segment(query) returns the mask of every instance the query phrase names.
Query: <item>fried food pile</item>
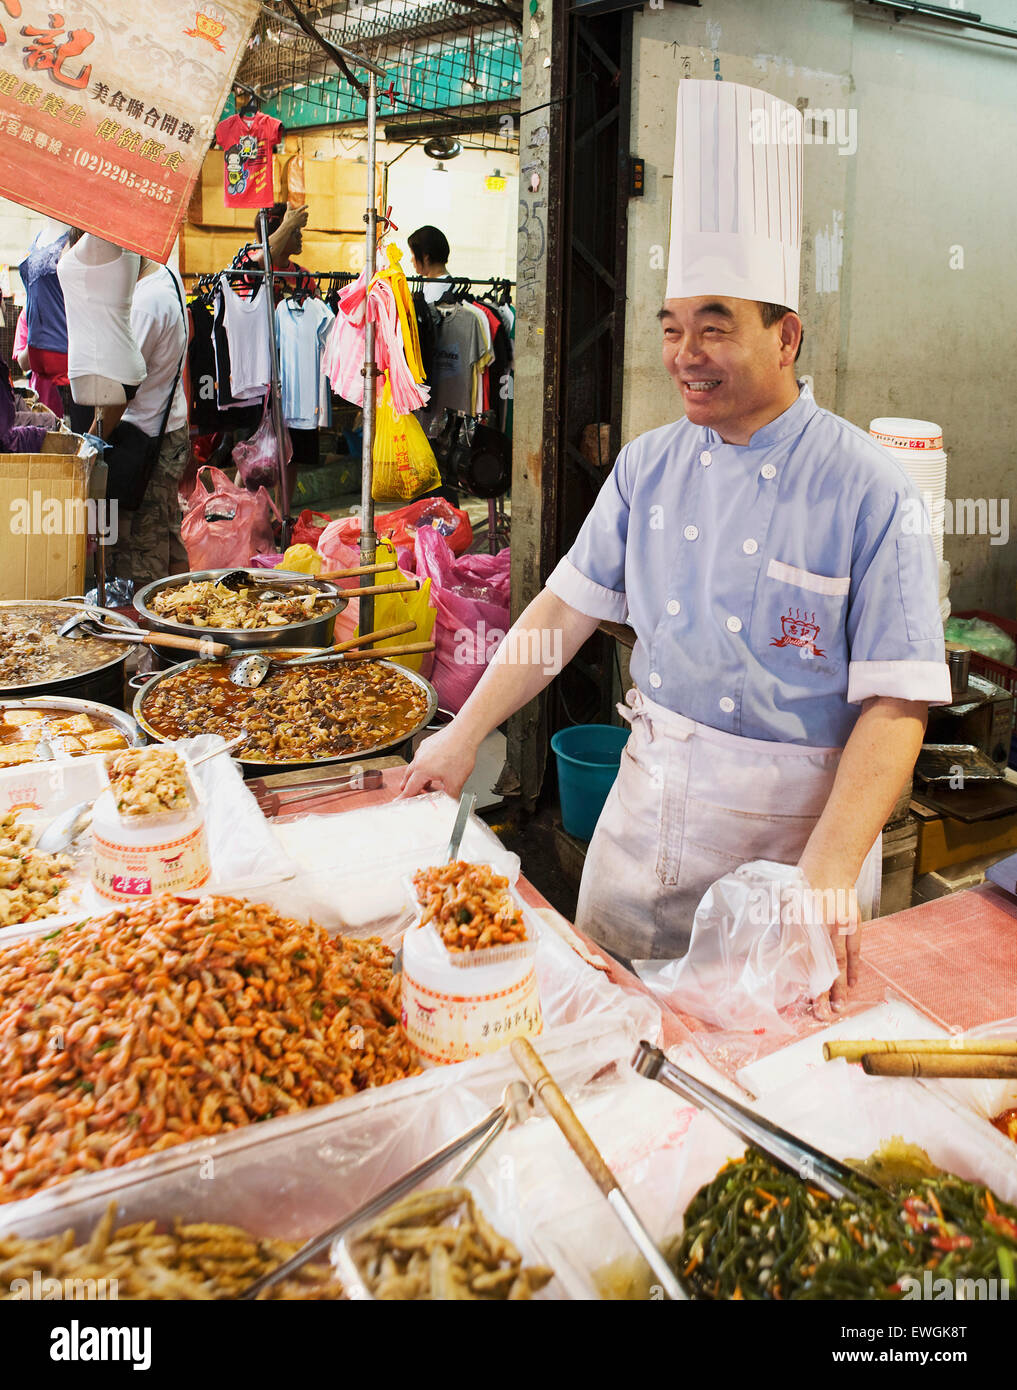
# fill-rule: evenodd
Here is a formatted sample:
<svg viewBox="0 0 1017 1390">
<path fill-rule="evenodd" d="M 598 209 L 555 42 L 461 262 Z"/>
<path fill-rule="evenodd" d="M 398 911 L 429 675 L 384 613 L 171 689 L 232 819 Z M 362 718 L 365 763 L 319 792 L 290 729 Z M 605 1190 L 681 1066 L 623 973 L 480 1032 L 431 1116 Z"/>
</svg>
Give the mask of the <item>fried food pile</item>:
<svg viewBox="0 0 1017 1390">
<path fill-rule="evenodd" d="M 0 814 L 0 927 L 15 925 L 52 915 L 58 911 L 56 898 L 67 885 L 67 875 L 73 863 L 67 856 L 42 853 L 29 847 L 32 836 L 30 828 L 19 824 L 16 812 Z"/>
<path fill-rule="evenodd" d="M 152 814 L 188 810 L 191 804 L 185 763 L 173 749 L 153 747 L 126 751 L 107 760 L 107 771 L 117 811 L 123 817 L 140 817 Z"/>
<path fill-rule="evenodd" d="M 336 607 L 337 599 L 312 585 L 286 584 L 286 597 L 270 600 L 261 596 L 263 591 L 279 591 L 281 582 L 268 579 L 264 585 L 252 584 L 235 592 L 211 581 L 194 581 L 160 590 L 151 598 L 149 606 L 154 613 L 174 622 L 208 629 L 265 629 L 301 622 Z"/>
<path fill-rule="evenodd" d="M 413 1074 L 420 1069 L 399 1023 L 398 978 L 391 974 L 392 954 L 379 940 L 331 939 L 321 928 L 283 917 L 266 906 L 214 895 L 196 902 L 163 895 L 140 906 L 63 928 L 47 937 L 19 942 L 0 954 L 0 1201 L 11 1201 L 81 1173 L 112 1167 L 192 1139 L 329 1102 Z"/>
<path fill-rule="evenodd" d="M 114 1229 L 117 1203 L 113 1201 L 85 1244 L 75 1244 L 73 1231 L 40 1240 L 0 1235 L 0 1300 L 92 1296 L 101 1289 L 106 1297 L 121 1300 L 211 1300 L 235 1298 L 253 1281 L 280 1265 L 300 1248 L 298 1243 L 257 1237 L 238 1227 L 215 1223 L 175 1224 L 172 1230 L 160 1230 L 156 1222 L 133 1223 Z M 328 1266 L 308 1264 L 258 1297 L 268 1300 L 320 1300 L 341 1298 L 342 1290 Z M 94 1281 L 94 1292 L 85 1281 Z"/>
<path fill-rule="evenodd" d="M 520 1252 L 487 1222 L 468 1189 L 453 1187 L 411 1194 L 350 1240 L 349 1250 L 369 1292 L 379 1300 L 470 1300 L 474 1301 L 527 1300 L 553 1278 L 553 1271 L 543 1267 L 524 1268 Z"/>
<path fill-rule="evenodd" d="M 520 943 L 527 939 L 526 925 L 521 911 L 509 892 L 509 879 L 495 873 L 487 866 L 457 861 L 451 863 L 419 870 L 414 875 L 413 882 L 422 910 L 419 926 L 433 922 L 440 938 L 450 952 L 468 952 Z"/>
</svg>

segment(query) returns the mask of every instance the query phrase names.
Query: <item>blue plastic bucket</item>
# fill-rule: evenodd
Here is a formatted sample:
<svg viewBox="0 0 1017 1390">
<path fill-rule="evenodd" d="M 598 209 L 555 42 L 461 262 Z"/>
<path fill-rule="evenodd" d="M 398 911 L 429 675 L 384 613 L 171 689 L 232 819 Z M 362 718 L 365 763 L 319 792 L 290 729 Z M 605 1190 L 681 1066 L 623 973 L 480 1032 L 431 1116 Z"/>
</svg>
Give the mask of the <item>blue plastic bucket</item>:
<svg viewBox="0 0 1017 1390">
<path fill-rule="evenodd" d="M 556 756 L 563 827 L 567 833 L 579 839 L 589 841 L 618 772 L 623 748 L 629 736 L 629 729 L 610 725 L 589 724 L 565 728 L 552 736 L 551 745 Z"/>
</svg>

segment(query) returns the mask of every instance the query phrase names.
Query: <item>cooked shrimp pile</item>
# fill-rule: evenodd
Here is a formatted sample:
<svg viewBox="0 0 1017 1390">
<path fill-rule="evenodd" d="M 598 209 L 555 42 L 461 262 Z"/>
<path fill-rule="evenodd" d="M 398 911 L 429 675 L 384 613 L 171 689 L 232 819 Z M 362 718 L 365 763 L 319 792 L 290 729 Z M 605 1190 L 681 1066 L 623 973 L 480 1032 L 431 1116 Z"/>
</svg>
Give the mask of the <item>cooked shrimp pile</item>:
<svg viewBox="0 0 1017 1390">
<path fill-rule="evenodd" d="M 418 1071 L 412 1050 L 399 1024 L 398 979 L 391 974 L 392 953 L 377 940 L 330 939 L 322 929 L 280 916 L 266 906 L 215 896 L 195 902 L 164 896 L 131 910 L 88 921 L 13 946 L 0 954 L 0 1202 L 16 1199 L 75 1175 L 114 1166 L 192 1139 L 329 1102 Z"/>
</svg>

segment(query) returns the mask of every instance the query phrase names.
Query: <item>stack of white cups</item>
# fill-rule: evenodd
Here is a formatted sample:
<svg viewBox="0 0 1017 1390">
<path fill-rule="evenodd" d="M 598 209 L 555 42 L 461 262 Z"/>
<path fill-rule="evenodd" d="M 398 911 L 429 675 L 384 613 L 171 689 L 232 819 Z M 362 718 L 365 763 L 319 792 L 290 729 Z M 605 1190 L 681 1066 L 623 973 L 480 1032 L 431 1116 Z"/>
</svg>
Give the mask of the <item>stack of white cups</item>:
<svg viewBox="0 0 1017 1390">
<path fill-rule="evenodd" d="M 946 507 L 947 453 L 943 450 L 942 428 L 933 422 L 915 419 L 885 417 L 871 420 L 870 436 L 885 449 L 909 474 L 922 496 L 929 519 L 939 567 L 939 588 L 940 610 L 944 623 L 950 612 L 949 590 L 950 582 L 950 565 L 944 559 L 944 522 Z"/>
</svg>

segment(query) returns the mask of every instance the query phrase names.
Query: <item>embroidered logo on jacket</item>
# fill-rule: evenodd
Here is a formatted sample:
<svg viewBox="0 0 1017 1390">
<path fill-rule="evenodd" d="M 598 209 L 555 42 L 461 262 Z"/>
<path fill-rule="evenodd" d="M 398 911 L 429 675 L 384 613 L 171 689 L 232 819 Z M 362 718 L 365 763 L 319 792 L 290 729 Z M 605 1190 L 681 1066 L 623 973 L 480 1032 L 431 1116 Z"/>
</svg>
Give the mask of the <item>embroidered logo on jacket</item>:
<svg viewBox="0 0 1017 1390">
<path fill-rule="evenodd" d="M 809 614 L 796 609 L 793 614 L 789 606 L 788 615 L 781 615 L 782 635 L 779 639 L 772 639 L 770 645 L 778 647 L 793 646 L 799 648 L 801 658 L 823 657 L 827 654 L 814 645 L 820 634 L 820 625 L 815 622 L 815 613 Z"/>
</svg>

